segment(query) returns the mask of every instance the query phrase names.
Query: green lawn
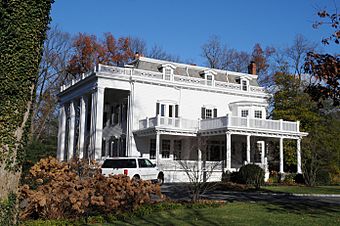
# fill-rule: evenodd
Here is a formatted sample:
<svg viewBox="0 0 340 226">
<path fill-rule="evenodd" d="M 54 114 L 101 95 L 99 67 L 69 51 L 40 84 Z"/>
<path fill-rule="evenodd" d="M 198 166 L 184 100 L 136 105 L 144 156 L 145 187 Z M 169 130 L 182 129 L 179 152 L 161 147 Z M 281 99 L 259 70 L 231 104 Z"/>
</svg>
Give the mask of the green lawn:
<svg viewBox="0 0 340 226">
<path fill-rule="evenodd" d="M 221 207 L 215 208 L 190 209 L 190 208 L 170 210 L 170 211 L 164 211 L 141 217 L 135 217 L 131 219 L 123 221 L 116 221 L 113 225 L 182 225 L 180 226 L 189 225 L 263 225 L 317 225 L 340 225 L 340 207 L 324 208 L 313 208 L 305 207 L 301 209 L 283 205 L 262 203 L 251 203 L 235 202 L 233 203 L 229 203 Z"/>
<path fill-rule="evenodd" d="M 124 220 L 111 221 L 111 224 L 91 224 L 94 225 L 178 225 L 182 226 L 189 225 L 200 225 L 204 226 L 209 225 L 281 225 L 307 225 L 311 226 L 316 225 L 340 225 L 340 206 L 330 205 L 325 206 L 313 205 L 305 205 L 304 203 L 294 204 L 281 203 L 271 204 L 259 202 L 260 203 L 240 202 L 231 202 L 218 207 L 191 208 L 184 206 L 180 206 L 175 209 L 159 211 L 154 212 L 140 216 L 128 217 Z M 49 223 L 41 221 L 32 221 L 30 223 L 24 222 L 20 225 L 72 225 L 72 223 L 60 224 L 57 220 Z"/>
<path fill-rule="evenodd" d="M 340 194 L 340 186 L 319 186 L 315 187 L 297 186 L 284 186 L 278 185 L 280 186 L 263 186 L 262 189 L 267 190 L 274 192 L 296 193 L 299 194 Z"/>
</svg>

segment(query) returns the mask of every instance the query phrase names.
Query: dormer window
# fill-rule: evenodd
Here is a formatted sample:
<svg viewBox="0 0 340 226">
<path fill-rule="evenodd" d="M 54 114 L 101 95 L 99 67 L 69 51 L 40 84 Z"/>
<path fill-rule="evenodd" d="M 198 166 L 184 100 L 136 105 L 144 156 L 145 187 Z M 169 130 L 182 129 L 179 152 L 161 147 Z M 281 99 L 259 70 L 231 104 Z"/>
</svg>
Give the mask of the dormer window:
<svg viewBox="0 0 340 226">
<path fill-rule="evenodd" d="M 172 81 L 173 79 L 174 70 L 176 67 L 174 65 L 170 64 L 163 64 L 158 67 L 162 69 L 163 77 L 164 80 Z"/>
<path fill-rule="evenodd" d="M 213 86 L 214 84 L 214 78 L 217 73 L 215 71 L 211 70 L 205 70 L 201 72 L 201 74 L 206 81 L 205 82 L 206 85 L 209 86 Z"/>
<path fill-rule="evenodd" d="M 241 79 L 240 81 L 241 85 L 241 90 L 244 91 L 248 91 L 249 87 L 249 81 L 245 79 Z"/>
</svg>

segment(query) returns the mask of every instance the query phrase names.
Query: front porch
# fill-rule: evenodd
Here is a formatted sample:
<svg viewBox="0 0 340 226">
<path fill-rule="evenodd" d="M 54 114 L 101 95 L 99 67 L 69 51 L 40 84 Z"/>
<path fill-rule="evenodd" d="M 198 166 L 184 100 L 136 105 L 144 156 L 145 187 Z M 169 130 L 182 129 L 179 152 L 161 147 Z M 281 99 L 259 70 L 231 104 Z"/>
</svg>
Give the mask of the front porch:
<svg viewBox="0 0 340 226">
<path fill-rule="evenodd" d="M 299 122 L 288 122 L 281 120 L 272 120 L 254 119 L 238 117 L 223 117 L 201 120 L 191 120 L 178 118 L 157 117 L 140 120 L 140 130 L 134 131 L 135 139 L 140 141 L 136 143 L 137 148 L 143 156 L 151 158 L 167 175 L 166 182 L 182 182 L 187 181 L 186 171 L 191 170 L 200 173 L 207 172 L 211 173 L 210 181 L 217 181 L 221 179 L 222 172 L 229 171 L 237 171 L 242 165 L 251 163 L 256 164 L 263 168 L 266 173 L 266 178 L 269 178 L 268 161 L 268 153 L 270 153 L 274 145 L 279 152 L 279 162 L 275 161 L 275 164 L 279 163 L 277 167 L 280 173 L 284 173 L 284 154 L 283 143 L 284 139 L 291 139 L 296 140 L 297 173 L 301 173 L 301 155 L 300 146 L 301 138 L 307 134 L 299 131 Z M 144 147 L 140 151 L 141 143 L 143 143 Z M 147 144 L 150 139 L 150 145 Z M 179 150 L 181 154 L 178 155 Z"/>
</svg>

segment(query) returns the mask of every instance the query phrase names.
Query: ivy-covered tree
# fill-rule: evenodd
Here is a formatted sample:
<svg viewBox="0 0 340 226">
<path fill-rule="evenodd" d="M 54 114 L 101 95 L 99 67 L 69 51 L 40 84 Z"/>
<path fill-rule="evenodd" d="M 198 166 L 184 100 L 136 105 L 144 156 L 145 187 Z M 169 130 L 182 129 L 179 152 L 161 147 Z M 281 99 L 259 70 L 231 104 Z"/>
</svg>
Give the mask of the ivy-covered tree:
<svg viewBox="0 0 340 226">
<path fill-rule="evenodd" d="M 31 110 L 35 92 L 35 86 L 38 74 L 39 63 L 41 59 L 43 42 L 45 38 L 48 25 L 50 19 L 49 14 L 53 0 L 27 0 L 23 1 L 11 0 L 1 0 L 0 4 L 0 113 L 0 199 L 3 203 L 11 194 L 16 194 L 21 171 L 21 165 L 24 155 L 23 148 L 27 140 L 30 123 Z M 0 210 L 0 225 L 11 225 L 15 215 L 12 211 L 4 211 Z M 4 216 L 7 214 L 13 217 Z"/>
</svg>

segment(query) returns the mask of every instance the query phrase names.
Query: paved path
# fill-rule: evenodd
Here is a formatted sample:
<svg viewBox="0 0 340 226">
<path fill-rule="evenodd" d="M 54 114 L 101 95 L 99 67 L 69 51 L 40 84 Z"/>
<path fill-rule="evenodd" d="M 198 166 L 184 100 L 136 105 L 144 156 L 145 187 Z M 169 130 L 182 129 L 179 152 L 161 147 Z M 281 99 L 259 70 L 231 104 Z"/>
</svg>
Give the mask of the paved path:
<svg viewBox="0 0 340 226">
<path fill-rule="evenodd" d="M 337 206 L 340 207 L 340 197 L 324 197 L 302 196 L 294 196 L 285 194 L 269 193 L 247 192 L 238 192 L 228 191 L 214 190 L 206 193 L 203 198 L 215 200 L 236 201 L 263 202 L 274 203 L 287 206 L 287 208 L 303 208 L 307 207 L 316 208 L 324 208 Z M 190 194 L 186 184 L 164 184 L 161 188 L 163 194 L 167 196 L 172 199 L 179 200 L 190 200 Z"/>
</svg>

